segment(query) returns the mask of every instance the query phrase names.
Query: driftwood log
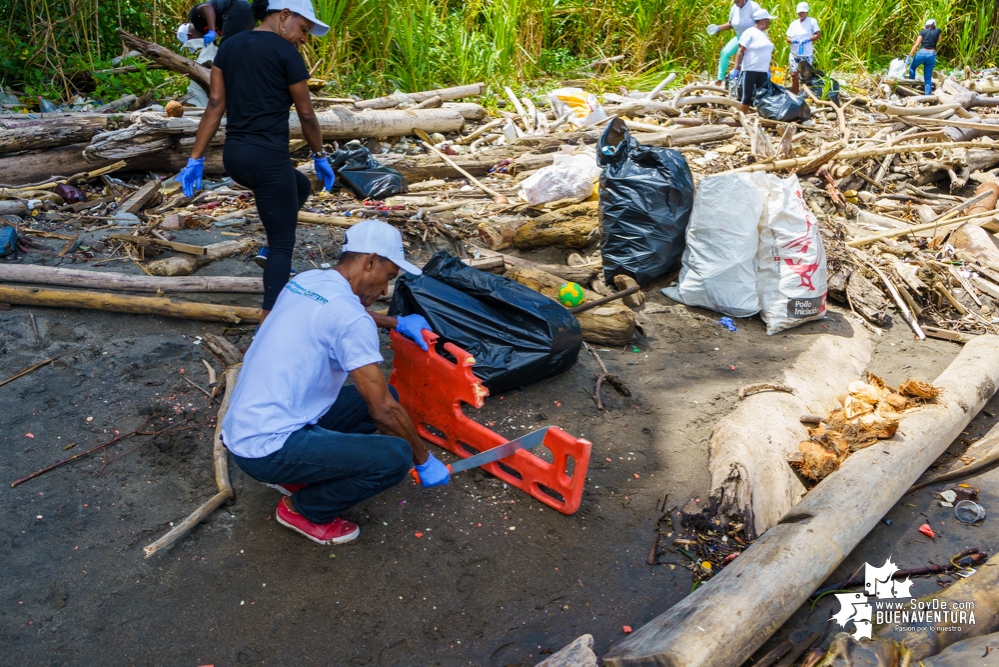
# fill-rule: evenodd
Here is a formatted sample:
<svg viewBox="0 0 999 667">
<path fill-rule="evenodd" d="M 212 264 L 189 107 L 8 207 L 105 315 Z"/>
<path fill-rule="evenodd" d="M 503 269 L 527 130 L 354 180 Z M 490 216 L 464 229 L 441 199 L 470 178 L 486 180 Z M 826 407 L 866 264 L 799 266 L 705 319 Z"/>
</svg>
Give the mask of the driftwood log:
<svg viewBox="0 0 999 667">
<path fill-rule="evenodd" d="M 16 305 L 90 309 L 124 313 L 158 315 L 193 320 L 238 323 L 242 322 L 253 323 L 259 322 L 261 313 L 260 309 L 223 305 L 209 304 L 156 297 L 122 295 L 80 290 L 61 290 L 0 285 L 0 301 Z"/>
<path fill-rule="evenodd" d="M 193 274 L 197 269 L 216 260 L 249 251 L 255 247 L 256 243 L 253 239 L 238 239 L 240 240 L 225 241 L 205 246 L 206 253 L 202 255 L 180 255 L 152 261 L 145 265 L 146 271 L 155 276 L 185 276 Z"/>
<path fill-rule="evenodd" d="M 153 62 L 165 69 L 186 75 L 193 81 L 202 87 L 206 92 L 210 92 L 210 69 L 178 54 L 158 44 L 143 39 L 119 29 L 118 34 L 126 49 L 135 50 Z"/>
<path fill-rule="evenodd" d="M 933 384 L 942 390 L 937 402 L 905 415 L 895 437 L 852 454 L 838 469 L 819 484 L 770 530 L 702 587 L 612 647 L 604 659 L 606 667 L 634 667 L 652 665 L 681 665 L 685 667 L 738 667 L 805 602 L 929 466 L 937 459 L 992 397 L 999 382 L 999 336 L 985 335 L 974 338 Z"/>
<path fill-rule="evenodd" d="M 634 338 L 635 324 L 635 317 L 633 312 L 620 302 L 614 302 L 580 313 L 577 318 L 581 327 L 583 338 L 586 342 L 602 345 L 618 346 L 626 344 Z M 557 301 L 558 291 L 565 281 L 559 277 L 534 268 L 526 267 L 515 267 L 506 272 L 506 276 L 552 299 Z M 588 290 L 583 290 L 587 301 L 599 299 L 600 295 Z"/>
<path fill-rule="evenodd" d="M 839 407 L 837 396 L 845 391 L 850 382 L 858 380 L 871 359 L 872 347 L 865 328 L 850 321 L 842 321 L 829 326 L 838 333 L 821 334 L 784 374 L 779 383 L 792 389 L 795 393 L 763 392 L 747 396 L 732 413 L 723 418 L 713 430 L 709 444 L 712 499 L 718 499 L 718 517 L 745 523 L 747 534 L 755 538 L 773 527 L 802 497 L 806 490 L 787 461 L 790 456 L 798 453 L 798 443 L 809 439 L 808 431 L 798 420 L 802 414 L 826 414 L 827 410 Z"/>
<path fill-rule="evenodd" d="M 89 142 L 95 135 L 118 127 L 121 123 L 120 117 L 111 115 L 94 113 L 73 113 L 47 117 L 43 119 L 20 119 L 16 117 L 0 117 L 0 154 L 49 148 L 71 144 Z"/>
<path fill-rule="evenodd" d="M 178 277 L 166 277 L 117 273 L 43 266 L 0 263 L 0 282 L 54 285 L 123 291 L 149 292 L 158 293 L 177 292 L 262 293 L 263 287 L 261 278 L 216 276 Z"/>
<path fill-rule="evenodd" d="M 443 101 L 447 101 L 481 95 L 485 90 L 484 82 L 460 86 L 406 94 L 409 98 L 418 103 L 422 103 L 434 97 L 438 97 Z M 396 107 L 401 100 L 395 95 L 381 97 L 355 102 L 354 106 L 360 109 L 387 109 Z"/>
<path fill-rule="evenodd" d="M 597 214 L 597 202 L 586 202 L 570 206 L 547 213 L 532 219 L 517 228 L 514 234 L 514 245 L 519 249 L 530 249 L 556 245 L 573 249 L 583 248 L 600 239 L 600 224 Z"/>
<path fill-rule="evenodd" d="M 228 453 L 222 440 L 222 424 L 229 407 L 231 397 L 237 383 L 241 368 L 242 353 L 222 337 L 212 334 L 205 334 L 205 343 L 214 352 L 221 357 L 227 366 L 224 377 L 226 386 L 224 396 L 217 416 L 213 444 L 213 465 L 217 490 L 216 494 L 186 518 L 175 525 L 168 533 L 143 548 L 144 557 L 148 558 L 160 550 L 169 546 L 189 532 L 192 528 L 205 519 L 217 508 L 234 497 L 228 473 Z"/>
</svg>

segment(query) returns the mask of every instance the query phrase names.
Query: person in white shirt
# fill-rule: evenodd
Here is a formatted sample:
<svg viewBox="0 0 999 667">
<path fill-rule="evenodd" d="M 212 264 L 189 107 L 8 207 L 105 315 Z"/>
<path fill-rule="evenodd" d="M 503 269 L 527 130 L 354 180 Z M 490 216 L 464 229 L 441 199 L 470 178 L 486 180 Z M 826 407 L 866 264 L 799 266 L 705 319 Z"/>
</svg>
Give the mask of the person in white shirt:
<svg viewBox="0 0 999 667">
<path fill-rule="evenodd" d="M 320 544 L 340 544 L 357 538 L 360 527 L 339 517 L 343 511 L 403 481 L 414 464 L 424 487 L 448 483 L 449 469 L 429 452 L 392 388 L 388 386 L 379 365 L 382 361 L 377 328 L 393 328 L 428 349 L 422 331 L 431 329 L 422 316 L 389 317 L 367 310 L 388 288 L 400 269 L 419 275 L 420 269 L 405 260 L 400 231 L 384 222 L 369 219 L 346 230 L 342 254 L 335 270 L 314 270 L 298 274 L 283 287 L 269 316 L 261 325 L 247 353 L 222 426 L 222 439 L 237 466 L 251 477 L 285 493 L 276 510 L 277 522 Z M 344 384 L 349 375 L 354 384 Z"/>
<path fill-rule="evenodd" d="M 745 30 L 739 40 L 739 46 L 732 78 L 742 75 L 742 88 L 741 109 L 743 113 L 748 113 L 756 88 L 766 83 L 769 79 L 769 72 L 774 46 L 766 33 L 773 17 L 766 9 L 760 9 L 753 13 L 754 26 Z"/>
<path fill-rule="evenodd" d="M 795 94 L 799 94 L 799 61 L 805 61 L 810 65 L 814 65 L 814 50 L 813 43 L 819 39 L 821 35 L 820 27 L 815 19 L 808 16 L 809 6 L 807 2 L 801 2 L 795 7 L 799 18 L 791 23 L 787 29 L 785 39 L 790 45 L 790 52 L 789 63 L 792 81 L 791 91 Z"/>
<path fill-rule="evenodd" d="M 732 29 L 736 34 L 728 41 L 721 51 L 717 74 L 717 86 L 721 84 L 726 75 L 731 58 L 737 51 L 740 37 L 744 31 L 754 25 L 753 15 L 755 11 L 760 9 L 760 5 L 753 0 L 735 0 L 730 9 L 728 21 L 720 26 L 709 25 L 707 31 L 710 36 Z"/>
</svg>

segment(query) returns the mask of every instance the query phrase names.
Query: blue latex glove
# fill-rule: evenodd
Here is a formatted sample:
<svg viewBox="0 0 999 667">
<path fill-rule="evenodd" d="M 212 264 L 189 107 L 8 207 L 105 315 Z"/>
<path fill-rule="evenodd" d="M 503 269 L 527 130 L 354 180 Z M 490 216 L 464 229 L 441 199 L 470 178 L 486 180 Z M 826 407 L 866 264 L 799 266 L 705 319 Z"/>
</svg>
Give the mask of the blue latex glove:
<svg viewBox="0 0 999 667">
<path fill-rule="evenodd" d="M 741 70 L 735 69 L 730 73 L 729 77 L 731 80 L 735 80 L 739 77 L 740 71 Z"/>
<path fill-rule="evenodd" d="M 210 44 L 214 43 L 217 37 L 217 32 L 209 30 L 203 37 L 203 42 L 205 47 L 209 46 Z"/>
<path fill-rule="evenodd" d="M 716 323 L 726 327 L 730 332 L 736 332 L 737 328 L 733 321 L 730 317 L 724 317 Z"/>
<path fill-rule="evenodd" d="M 904 60 L 906 66 L 908 66 L 912 61 L 912 57 L 911 55 L 907 55 Z"/>
<path fill-rule="evenodd" d="M 410 315 L 397 317 L 397 322 L 396 331 L 416 342 L 424 351 L 428 351 L 428 346 L 423 337 L 422 330 L 432 331 L 431 327 L 424 317 L 418 314 L 412 314 Z"/>
<path fill-rule="evenodd" d="M 204 157 L 197 159 L 189 158 L 187 164 L 183 170 L 178 174 L 177 179 L 181 184 L 185 197 L 192 197 L 195 191 L 201 189 L 203 176 L 204 164 Z"/>
<path fill-rule="evenodd" d="M 314 159 L 314 163 L 316 172 L 323 184 L 325 190 L 331 191 L 335 178 L 331 165 L 328 158 L 324 156 L 324 157 Z"/>
<path fill-rule="evenodd" d="M 419 479 L 421 485 L 426 488 L 442 485 L 446 485 L 450 479 L 450 471 L 447 466 L 440 461 L 431 453 L 425 463 L 415 466 Z"/>
</svg>

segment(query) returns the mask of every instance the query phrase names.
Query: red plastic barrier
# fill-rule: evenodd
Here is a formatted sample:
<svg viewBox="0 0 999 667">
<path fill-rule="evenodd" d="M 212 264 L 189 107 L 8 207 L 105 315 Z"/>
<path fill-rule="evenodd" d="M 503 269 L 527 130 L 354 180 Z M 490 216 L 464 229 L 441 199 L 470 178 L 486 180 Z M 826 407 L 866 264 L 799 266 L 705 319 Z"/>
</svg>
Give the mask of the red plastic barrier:
<svg viewBox="0 0 999 667">
<path fill-rule="evenodd" d="M 426 353 L 414 342 L 393 331 L 391 337 L 395 354 L 394 365 L 389 381 L 399 392 L 400 402 L 410 415 L 421 437 L 463 458 L 468 457 L 504 443 L 508 440 L 466 416 L 462 411 L 461 404 L 465 403 L 477 409 L 482 407 L 489 392 L 471 370 L 475 360 L 468 353 L 451 343 L 444 343 L 444 349 L 458 360 L 457 364 L 439 355 L 435 349 L 437 335 L 428 332 L 424 334 L 430 349 Z M 520 450 L 510 457 L 481 467 L 488 472 L 564 514 L 572 514 L 579 508 L 586 477 L 592 445 L 589 441 L 573 437 L 556 426 L 549 430 L 541 447 L 546 447 L 554 456 L 551 464 L 530 451 Z"/>
</svg>

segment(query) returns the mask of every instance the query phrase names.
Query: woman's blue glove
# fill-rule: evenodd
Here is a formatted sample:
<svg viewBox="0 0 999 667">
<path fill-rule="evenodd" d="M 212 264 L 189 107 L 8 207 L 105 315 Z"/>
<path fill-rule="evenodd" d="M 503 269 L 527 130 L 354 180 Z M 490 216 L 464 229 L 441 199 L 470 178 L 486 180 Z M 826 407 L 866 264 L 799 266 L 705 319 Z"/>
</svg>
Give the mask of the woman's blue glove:
<svg viewBox="0 0 999 667">
<path fill-rule="evenodd" d="M 431 453 L 425 463 L 415 466 L 419 481 L 422 486 L 426 488 L 448 484 L 450 477 L 450 471 L 448 467 L 440 461 Z"/>
<path fill-rule="evenodd" d="M 317 175 L 322 182 L 325 190 L 331 191 L 334 183 L 335 177 L 330 163 L 328 157 L 324 156 L 318 158 L 314 158 L 314 164 Z"/>
<path fill-rule="evenodd" d="M 203 42 L 205 47 L 209 46 L 210 44 L 214 43 L 217 37 L 217 32 L 210 30 L 203 36 Z"/>
<path fill-rule="evenodd" d="M 189 158 L 187 164 L 183 170 L 178 174 L 177 179 L 181 184 L 185 197 L 193 197 L 195 190 L 200 190 L 202 186 L 203 173 L 204 167 L 204 157 L 197 159 Z"/>
<path fill-rule="evenodd" d="M 740 71 L 739 69 L 733 69 L 729 76 L 730 80 L 735 80 L 739 77 Z"/>
<path fill-rule="evenodd" d="M 904 60 L 905 65 L 908 66 L 912 61 L 912 57 L 911 55 L 907 55 Z"/>
<path fill-rule="evenodd" d="M 431 327 L 424 317 L 418 314 L 412 314 L 410 315 L 397 317 L 397 322 L 396 331 L 416 342 L 424 351 L 428 351 L 428 346 L 423 337 L 422 330 L 432 331 Z"/>
</svg>

